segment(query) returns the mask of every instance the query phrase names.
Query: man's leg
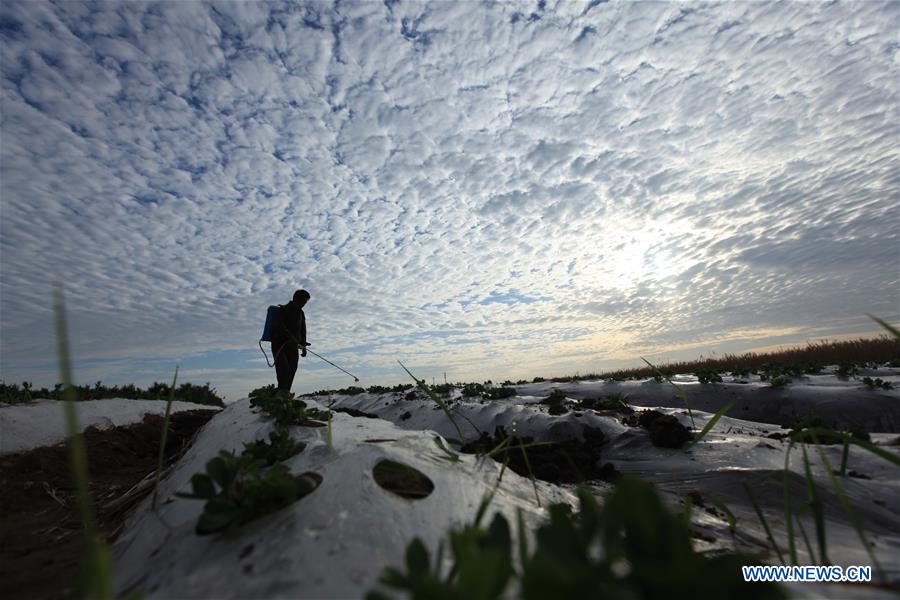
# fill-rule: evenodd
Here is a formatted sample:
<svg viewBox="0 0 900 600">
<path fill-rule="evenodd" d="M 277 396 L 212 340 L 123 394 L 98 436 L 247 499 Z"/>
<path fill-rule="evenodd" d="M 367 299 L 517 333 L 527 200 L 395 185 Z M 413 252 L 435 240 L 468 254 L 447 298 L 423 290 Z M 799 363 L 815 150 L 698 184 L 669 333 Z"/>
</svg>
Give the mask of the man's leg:
<svg viewBox="0 0 900 600">
<path fill-rule="evenodd" d="M 292 348 L 290 351 L 286 348 L 284 353 L 286 362 L 284 376 L 286 386 L 284 389 L 290 391 L 298 367 L 299 357 L 299 352 L 297 348 Z"/>
<path fill-rule="evenodd" d="M 298 366 L 299 356 L 299 352 L 297 348 L 291 348 L 286 344 L 278 354 L 275 361 L 276 365 L 276 373 L 278 381 L 278 389 L 289 392 Z"/>
<path fill-rule="evenodd" d="M 272 353 L 273 351 L 277 381 L 277 388 L 280 390 L 290 391 L 293 374 L 288 379 L 289 366 L 288 368 L 289 361 L 285 360 L 285 352 L 286 348 L 276 347 L 276 343 L 272 343 Z"/>
</svg>

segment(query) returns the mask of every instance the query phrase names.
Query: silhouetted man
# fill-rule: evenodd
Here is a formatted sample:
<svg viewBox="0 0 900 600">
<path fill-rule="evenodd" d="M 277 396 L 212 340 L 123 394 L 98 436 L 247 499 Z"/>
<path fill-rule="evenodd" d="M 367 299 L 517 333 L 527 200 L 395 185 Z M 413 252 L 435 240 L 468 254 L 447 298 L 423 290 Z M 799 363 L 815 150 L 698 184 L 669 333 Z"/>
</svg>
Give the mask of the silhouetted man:
<svg viewBox="0 0 900 600">
<path fill-rule="evenodd" d="M 279 390 L 290 391 L 294 377 L 298 367 L 299 356 L 305 357 L 307 353 L 305 347 L 307 345 L 305 315 L 302 309 L 310 298 L 310 294 L 305 290 L 296 290 L 291 301 L 279 309 L 272 333 L 271 345 L 274 359 Z"/>
</svg>

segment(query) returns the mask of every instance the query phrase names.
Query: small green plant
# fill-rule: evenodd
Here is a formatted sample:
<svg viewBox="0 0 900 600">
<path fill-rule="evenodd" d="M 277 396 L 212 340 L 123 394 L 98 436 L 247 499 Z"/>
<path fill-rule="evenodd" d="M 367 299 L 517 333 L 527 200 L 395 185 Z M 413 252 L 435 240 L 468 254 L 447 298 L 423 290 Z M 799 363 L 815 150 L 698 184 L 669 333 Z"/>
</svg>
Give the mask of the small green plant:
<svg viewBox="0 0 900 600">
<path fill-rule="evenodd" d="M 557 388 L 552 390 L 549 396 L 542 401 L 542 404 L 555 405 L 559 405 L 563 403 L 566 399 L 566 395 L 564 391 Z"/>
<path fill-rule="evenodd" d="M 840 363 L 836 372 L 838 377 L 846 378 L 853 377 L 858 375 L 858 367 L 856 363 L 852 362 L 845 362 Z"/>
<path fill-rule="evenodd" d="M 316 420 L 324 421 L 331 418 L 331 411 L 308 408 L 305 402 L 294 398 L 292 393 L 276 389 L 274 385 L 270 385 L 250 391 L 249 397 L 251 406 L 260 408 L 269 416 L 275 420 L 277 426 L 300 425 L 307 425 Z"/>
<path fill-rule="evenodd" d="M 444 383 L 433 386 L 434 391 L 443 398 L 449 397 L 453 390 L 454 386 L 448 383 Z"/>
<path fill-rule="evenodd" d="M 18 386 L 14 384 L 6 384 L 0 379 L 0 402 L 8 404 L 20 404 L 32 402 L 34 398 L 31 393 L 32 384 L 26 381 L 22 383 L 21 391 Z"/>
<path fill-rule="evenodd" d="M 792 379 L 784 375 L 778 375 L 771 378 L 770 383 L 771 387 L 775 387 L 777 388 L 781 387 L 785 387 L 789 384 L 792 383 Z"/>
<path fill-rule="evenodd" d="M 483 397 L 492 400 L 497 400 L 515 396 L 518 394 L 515 389 L 511 387 L 503 387 L 499 387 L 487 388 L 484 392 Z"/>
<path fill-rule="evenodd" d="M 716 370 L 707 368 L 700 368 L 695 371 L 695 374 L 698 378 L 699 383 L 703 384 L 710 383 L 720 383 L 723 381 L 720 375 Z"/>
<path fill-rule="evenodd" d="M 366 389 L 358 386 L 350 386 L 336 391 L 337 394 L 346 395 L 358 395 L 364 393 L 366 393 Z"/>
<path fill-rule="evenodd" d="M 145 390 L 132 384 L 108 386 L 98 381 L 93 385 L 73 386 L 77 401 L 97 400 L 114 398 L 131 399 L 162 400 L 173 394 L 168 384 L 156 382 Z M 16 384 L 4 384 L 0 379 L 0 401 L 8 403 L 17 403 L 30 402 L 35 398 L 44 398 L 62 401 L 66 400 L 66 387 L 61 383 L 56 383 L 52 389 L 44 388 L 36 389 L 31 382 L 23 382 L 21 389 Z M 224 401 L 208 383 L 202 386 L 184 382 L 174 392 L 174 398 L 181 401 L 220 407 L 224 407 Z"/>
<path fill-rule="evenodd" d="M 536 531 L 534 551 L 529 550 L 521 512 L 518 516 L 517 570 L 514 562 L 509 523 L 503 515 L 496 514 L 487 530 L 479 526 L 480 518 L 484 513 L 483 502 L 474 524 L 449 532 L 454 566 L 446 571 L 441 560 L 443 545 L 439 546 L 437 560 L 432 563 L 424 545 L 417 537 L 407 546 L 405 570 L 389 567 L 379 581 L 385 586 L 405 593 L 413 599 L 452 599 L 473 598 L 489 600 L 509 595 L 512 587 L 525 600 L 598 597 L 647 599 L 669 597 L 674 588 L 686 597 L 743 597 L 747 594 L 740 567 L 755 562 L 752 558 L 738 554 L 703 555 L 692 550 L 690 526 L 680 517 L 670 513 L 651 486 L 638 480 L 626 477 L 622 479 L 601 506 L 587 489 L 578 489 L 580 513 L 574 516 L 569 505 L 550 505 L 549 520 Z M 761 584 L 753 588 L 754 598 L 783 598 L 783 592 L 773 584 Z M 366 600 L 383 600 L 391 596 L 372 590 Z"/>
<path fill-rule="evenodd" d="M 191 478 L 192 492 L 175 494 L 182 498 L 205 500 L 206 504 L 196 527 L 197 534 L 212 534 L 247 522 L 285 507 L 314 490 L 320 482 L 308 475 L 294 478 L 283 464 L 277 464 L 266 470 L 262 470 L 266 460 L 256 459 L 253 454 L 246 452 L 239 456 L 221 450 L 218 456 L 206 463 L 206 473 L 197 473 Z"/>
<path fill-rule="evenodd" d="M 868 387 L 874 389 L 879 389 L 890 390 L 895 388 L 892 382 L 885 381 L 880 378 L 873 379 L 867 376 L 862 379 L 862 382 Z"/>
<path fill-rule="evenodd" d="M 604 397 L 594 399 L 592 398 L 585 398 L 580 401 L 581 408 L 586 409 L 623 412 L 630 413 L 634 411 L 625 401 L 619 393 L 615 393 Z"/>
<path fill-rule="evenodd" d="M 275 430 L 269 434 L 269 442 L 258 440 L 244 445 L 243 454 L 248 455 L 254 459 L 261 461 L 263 465 L 268 466 L 291 458 L 305 449 L 306 443 L 295 441 L 291 436 L 289 430 L 285 427 L 276 426 Z"/>
<path fill-rule="evenodd" d="M 461 393 L 463 397 L 474 397 L 483 395 L 485 391 L 484 385 L 480 383 L 467 383 L 462 387 Z"/>
</svg>

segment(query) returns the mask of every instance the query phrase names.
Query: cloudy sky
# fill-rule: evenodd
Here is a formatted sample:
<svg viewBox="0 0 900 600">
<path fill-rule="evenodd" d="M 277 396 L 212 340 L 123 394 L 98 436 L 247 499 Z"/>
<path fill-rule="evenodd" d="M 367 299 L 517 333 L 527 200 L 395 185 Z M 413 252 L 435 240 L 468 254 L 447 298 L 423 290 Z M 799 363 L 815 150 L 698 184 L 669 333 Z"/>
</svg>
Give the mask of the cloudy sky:
<svg viewBox="0 0 900 600">
<path fill-rule="evenodd" d="M 311 348 L 359 376 L 365 385 L 409 382 L 396 361 L 403 360 L 419 377 L 473 380 L 562 375 L 640 364 L 639 356 L 674 359 L 878 331 L 866 312 L 897 322 L 900 307 L 900 2 L 474 2 L 132 2 L 92 3 L 4 0 L 0 5 L 2 122 L 0 157 L 0 378 L 46 385 L 59 380 L 53 333 L 52 289 L 64 285 L 77 380 L 145 384 L 169 379 L 178 363 L 184 380 L 210 383 L 231 400 L 274 380 L 257 346 L 268 305 L 287 302 L 296 287 L 312 292 L 306 310 Z M 346 386 L 352 379 L 313 357 L 303 361 L 293 391 Z"/>
</svg>

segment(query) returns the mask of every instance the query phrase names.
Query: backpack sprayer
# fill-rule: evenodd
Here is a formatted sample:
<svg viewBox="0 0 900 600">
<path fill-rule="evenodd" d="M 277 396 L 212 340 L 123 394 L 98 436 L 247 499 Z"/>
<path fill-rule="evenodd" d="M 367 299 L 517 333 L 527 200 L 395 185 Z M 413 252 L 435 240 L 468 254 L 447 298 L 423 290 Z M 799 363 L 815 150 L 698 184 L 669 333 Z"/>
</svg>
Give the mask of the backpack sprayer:
<svg viewBox="0 0 900 600">
<path fill-rule="evenodd" d="M 273 305 L 268 307 L 265 323 L 262 335 L 259 341 L 259 346 L 265 358 L 267 364 L 270 368 L 274 367 L 279 350 L 275 352 L 271 364 L 269 361 L 268 356 L 262 345 L 263 342 L 271 342 L 274 324 L 281 306 L 277 306 Z M 308 344 L 303 348 L 310 353 L 338 369 L 354 378 L 355 383 L 359 381 L 359 378 L 320 355 L 308 349 Z"/>
</svg>

